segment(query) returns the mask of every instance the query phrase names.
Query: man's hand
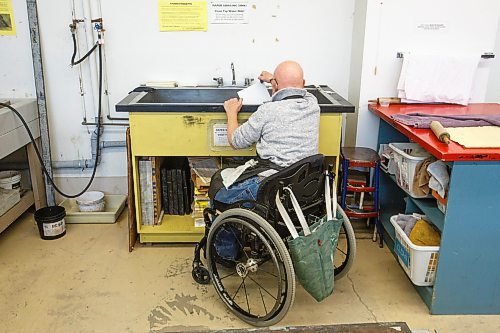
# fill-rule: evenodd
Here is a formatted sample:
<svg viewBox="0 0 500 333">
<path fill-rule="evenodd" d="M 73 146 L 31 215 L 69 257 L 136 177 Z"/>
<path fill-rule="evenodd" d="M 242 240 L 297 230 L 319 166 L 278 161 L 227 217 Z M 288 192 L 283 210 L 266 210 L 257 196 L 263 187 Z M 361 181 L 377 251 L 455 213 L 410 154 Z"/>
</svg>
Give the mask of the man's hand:
<svg viewBox="0 0 500 333">
<path fill-rule="evenodd" d="M 273 79 L 273 74 L 266 71 L 262 71 L 258 78 L 260 81 L 270 83 L 271 79 Z"/>
<path fill-rule="evenodd" d="M 226 112 L 228 122 L 227 123 L 227 136 L 229 144 L 234 148 L 232 143 L 233 135 L 235 131 L 238 127 L 237 115 L 241 109 L 242 105 L 243 99 L 234 98 L 224 102 L 224 108 Z"/>
<path fill-rule="evenodd" d="M 236 116 L 240 110 L 241 110 L 242 106 L 243 99 L 234 98 L 232 99 L 226 100 L 224 103 L 224 108 L 226 113 L 228 117 L 231 116 Z"/>
</svg>

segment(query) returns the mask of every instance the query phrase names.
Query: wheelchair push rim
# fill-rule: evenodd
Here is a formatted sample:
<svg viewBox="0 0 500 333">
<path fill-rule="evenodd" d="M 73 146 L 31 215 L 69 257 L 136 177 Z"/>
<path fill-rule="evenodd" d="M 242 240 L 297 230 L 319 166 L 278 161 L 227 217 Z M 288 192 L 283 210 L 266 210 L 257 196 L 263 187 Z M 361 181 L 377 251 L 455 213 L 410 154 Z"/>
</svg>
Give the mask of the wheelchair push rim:
<svg viewBox="0 0 500 333">
<path fill-rule="evenodd" d="M 334 268 L 334 276 L 335 280 L 341 279 L 343 277 L 348 273 L 352 266 L 354 262 L 356 255 L 356 243 L 355 234 L 352 226 L 349 219 L 342 208 L 339 206 L 337 206 L 337 212 L 343 217 L 343 221 L 342 225 L 340 229 L 339 239 L 335 251 L 333 262 Z"/>
</svg>

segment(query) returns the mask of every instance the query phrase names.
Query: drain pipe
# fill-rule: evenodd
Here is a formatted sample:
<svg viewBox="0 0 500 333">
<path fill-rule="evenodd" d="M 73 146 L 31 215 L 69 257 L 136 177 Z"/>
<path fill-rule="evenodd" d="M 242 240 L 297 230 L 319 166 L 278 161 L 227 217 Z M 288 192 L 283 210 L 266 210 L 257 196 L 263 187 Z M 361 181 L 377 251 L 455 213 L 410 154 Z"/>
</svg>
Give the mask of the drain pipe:
<svg viewBox="0 0 500 333">
<path fill-rule="evenodd" d="M 97 128 L 92 132 L 91 139 L 91 146 L 92 158 L 90 159 L 73 160 L 67 161 L 54 161 L 52 164 L 53 168 L 57 169 L 64 168 L 79 168 L 77 169 L 94 168 L 95 164 L 99 165 L 102 157 L 101 150 L 105 148 L 111 148 L 126 147 L 126 141 L 101 141 L 99 147 L 97 147 Z M 99 160 L 96 160 L 97 152 L 97 148 L 99 148 Z M 102 137 L 103 127 L 101 127 L 101 135 Z"/>
</svg>

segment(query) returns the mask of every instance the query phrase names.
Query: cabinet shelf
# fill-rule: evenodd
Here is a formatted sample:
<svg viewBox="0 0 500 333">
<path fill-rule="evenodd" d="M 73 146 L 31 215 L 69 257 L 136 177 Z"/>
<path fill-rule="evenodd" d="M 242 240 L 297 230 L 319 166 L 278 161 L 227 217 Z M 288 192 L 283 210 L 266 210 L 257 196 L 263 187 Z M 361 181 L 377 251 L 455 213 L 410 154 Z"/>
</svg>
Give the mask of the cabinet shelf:
<svg viewBox="0 0 500 333">
<path fill-rule="evenodd" d="M 437 207 L 435 199 L 417 199 L 410 197 L 408 197 L 410 204 L 408 208 L 410 208 L 412 204 L 422 211 L 422 213 L 426 215 L 432 224 L 434 224 L 442 233 L 444 226 L 444 215 Z"/>
<path fill-rule="evenodd" d="M 17 203 L 1 216 L 0 217 L 0 233 L 5 229 L 20 216 L 31 206 L 34 204 L 34 198 L 33 191 L 29 190 L 23 193 L 19 202 Z"/>
<path fill-rule="evenodd" d="M 195 227 L 193 217 L 190 215 L 164 215 L 161 224 L 157 225 L 141 225 L 139 230 L 140 234 L 141 242 L 192 242 L 194 243 L 199 241 L 203 236 L 205 231 L 205 227 Z"/>
<path fill-rule="evenodd" d="M 429 218 L 429 219 L 442 233 L 444 226 L 444 215 L 437 207 L 436 200 L 433 198 L 414 198 L 409 195 L 408 192 L 398 186 L 400 190 L 407 194 L 407 200 L 406 213 L 412 213 L 414 212 L 411 206 L 413 205 Z M 381 174 L 388 176 L 397 186 L 396 178 L 395 176 L 387 173 L 382 172 Z M 395 213 L 390 216 L 403 212 L 399 211 L 400 212 L 389 212 L 391 213 Z"/>
</svg>

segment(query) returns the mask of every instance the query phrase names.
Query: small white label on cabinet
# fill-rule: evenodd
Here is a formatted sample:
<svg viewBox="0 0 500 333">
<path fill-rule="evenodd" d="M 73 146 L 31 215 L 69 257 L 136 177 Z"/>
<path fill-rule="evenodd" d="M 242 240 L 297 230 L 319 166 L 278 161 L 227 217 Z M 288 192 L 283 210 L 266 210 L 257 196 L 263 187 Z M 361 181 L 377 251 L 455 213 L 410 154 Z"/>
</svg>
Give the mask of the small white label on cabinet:
<svg viewBox="0 0 500 333">
<path fill-rule="evenodd" d="M 219 124 L 214 124 L 213 127 L 213 146 L 220 147 L 226 147 L 230 146 L 227 137 L 227 124 L 223 123 Z"/>
</svg>

